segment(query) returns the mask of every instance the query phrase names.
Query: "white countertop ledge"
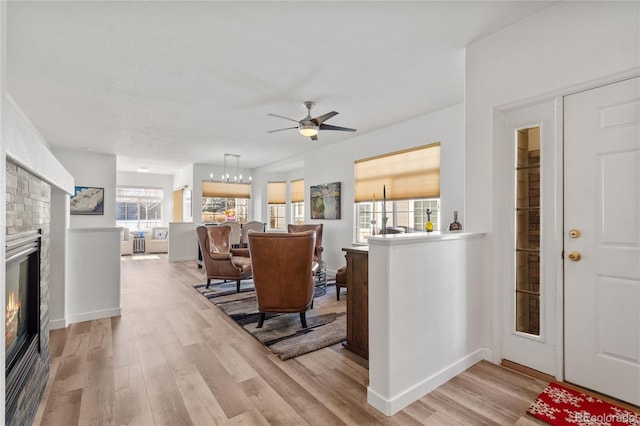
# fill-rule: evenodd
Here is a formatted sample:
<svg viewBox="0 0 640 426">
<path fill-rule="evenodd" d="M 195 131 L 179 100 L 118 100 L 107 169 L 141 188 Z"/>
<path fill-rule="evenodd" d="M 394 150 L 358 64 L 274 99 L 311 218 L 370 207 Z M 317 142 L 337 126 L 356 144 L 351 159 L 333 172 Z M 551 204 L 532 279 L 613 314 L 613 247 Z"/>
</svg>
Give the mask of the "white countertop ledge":
<svg viewBox="0 0 640 426">
<path fill-rule="evenodd" d="M 86 228 L 67 228 L 67 232 L 72 233 L 87 233 L 106 232 L 104 233 L 111 232 L 121 232 L 122 228 L 120 227 L 88 227 Z"/>
<path fill-rule="evenodd" d="M 455 240 L 483 238 L 486 234 L 485 232 L 477 232 L 457 231 L 453 232 L 445 231 L 435 231 L 430 233 L 424 232 L 420 232 L 400 234 L 395 234 L 377 235 L 368 237 L 368 241 L 369 245 L 389 246 L 396 245 L 417 244 Z"/>
</svg>

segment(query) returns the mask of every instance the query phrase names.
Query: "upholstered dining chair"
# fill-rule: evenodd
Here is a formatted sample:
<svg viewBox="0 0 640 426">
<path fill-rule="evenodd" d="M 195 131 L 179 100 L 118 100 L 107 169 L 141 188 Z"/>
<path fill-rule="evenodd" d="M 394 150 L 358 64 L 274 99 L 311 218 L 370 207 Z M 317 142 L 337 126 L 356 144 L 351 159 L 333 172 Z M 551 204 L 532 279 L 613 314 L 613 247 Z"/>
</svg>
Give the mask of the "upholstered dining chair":
<svg viewBox="0 0 640 426">
<path fill-rule="evenodd" d="M 237 292 L 240 292 L 240 284 L 241 280 L 250 278 L 252 274 L 250 255 L 248 249 L 232 248 L 230 239 L 231 233 L 231 227 L 227 226 L 207 226 L 201 225 L 196 228 L 200 247 L 207 277 L 207 283 L 206 288 L 209 288 L 212 279 L 233 280 L 237 281 Z"/>
<path fill-rule="evenodd" d="M 345 264 L 340 266 L 336 272 L 335 280 L 336 292 L 336 297 L 339 302 L 340 299 L 341 292 L 340 289 L 347 287 L 347 265 Z"/>
<path fill-rule="evenodd" d="M 259 221 L 250 221 L 242 224 L 241 241 L 241 247 L 248 247 L 248 231 L 265 232 L 266 225 L 267 224 Z"/>
<path fill-rule="evenodd" d="M 314 261 L 319 262 L 322 260 L 322 254 L 323 250 L 322 243 L 323 228 L 323 224 L 289 224 L 287 229 L 289 233 L 303 232 L 310 230 L 314 231 L 316 239 L 315 242 Z"/>
<path fill-rule="evenodd" d="M 318 264 L 312 261 L 315 244 L 315 236 L 313 231 L 297 233 L 269 233 L 250 231 L 248 235 L 249 245 L 255 290 L 260 317 L 257 328 L 262 328 L 267 313 L 299 313 L 302 327 L 307 329 L 306 313 L 312 306 L 315 286 L 314 274 Z"/>
<path fill-rule="evenodd" d="M 231 227 L 230 243 L 232 248 L 239 248 L 241 241 L 241 224 L 237 222 L 224 222 L 219 225 L 223 226 L 227 226 Z"/>
</svg>

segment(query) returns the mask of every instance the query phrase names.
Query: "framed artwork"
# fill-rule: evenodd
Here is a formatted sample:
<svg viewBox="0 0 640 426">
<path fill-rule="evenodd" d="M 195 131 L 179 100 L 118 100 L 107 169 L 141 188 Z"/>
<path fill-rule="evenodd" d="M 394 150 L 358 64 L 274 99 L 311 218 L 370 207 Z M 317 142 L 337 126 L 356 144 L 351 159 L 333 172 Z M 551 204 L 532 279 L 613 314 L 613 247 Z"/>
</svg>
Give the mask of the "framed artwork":
<svg viewBox="0 0 640 426">
<path fill-rule="evenodd" d="M 311 214 L 311 219 L 340 219 L 341 206 L 340 197 L 340 182 L 333 182 L 335 183 L 321 184 L 323 185 L 310 186 Z"/>
<path fill-rule="evenodd" d="M 104 215 L 104 188 L 77 186 L 75 188 L 75 194 L 71 197 L 70 204 L 70 215 Z"/>
</svg>

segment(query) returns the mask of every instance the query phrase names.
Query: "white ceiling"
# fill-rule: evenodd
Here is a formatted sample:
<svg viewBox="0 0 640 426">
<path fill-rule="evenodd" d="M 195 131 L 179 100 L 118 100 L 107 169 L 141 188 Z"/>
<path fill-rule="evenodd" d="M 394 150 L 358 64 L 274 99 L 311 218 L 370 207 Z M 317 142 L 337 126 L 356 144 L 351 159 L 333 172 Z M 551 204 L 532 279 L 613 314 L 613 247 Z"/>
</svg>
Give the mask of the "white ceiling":
<svg viewBox="0 0 640 426">
<path fill-rule="evenodd" d="M 348 143 L 353 133 L 322 130 L 315 142 L 293 130 L 269 134 L 265 131 L 296 124 L 266 115 L 270 112 L 301 120 L 306 114 L 302 101 L 316 101 L 313 117 L 334 110 L 340 112 L 326 124 L 358 128 L 358 136 L 463 101 L 464 78 L 464 46 L 549 6 L 552 2 L 530 1 L 414 2 L 316 1 L 279 2 L 167 1 L 82 2 L 62 1 L 13 1 L 8 4 L 7 86 L 11 95 L 52 147 L 118 155 L 118 170 L 132 171 L 143 165 L 155 173 L 173 173 L 175 169 L 192 163 L 222 164 L 224 153 L 241 154 L 241 168 L 254 168 L 303 153 L 324 144 Z"/>
</svg>

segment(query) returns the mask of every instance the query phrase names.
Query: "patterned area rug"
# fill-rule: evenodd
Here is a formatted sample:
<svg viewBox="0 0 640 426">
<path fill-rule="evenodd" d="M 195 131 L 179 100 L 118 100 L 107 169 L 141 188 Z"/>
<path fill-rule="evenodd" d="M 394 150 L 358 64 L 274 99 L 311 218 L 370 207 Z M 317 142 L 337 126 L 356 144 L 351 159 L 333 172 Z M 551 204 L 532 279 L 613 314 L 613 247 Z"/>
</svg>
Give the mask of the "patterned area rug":
<svg viewBox="0 0 640 426">
<path fill-rule="evenodd" d="M 210 301 L 283 360 L 288 359 L 326 347 L 342 341 L 346 339 L 346 297 L 342 297 L 340 301 L 336 301 L 335 285 L 328 285 L 326 294 L 315 298 L 313 308 L 306 313 L 308 329 L 302 329 L 299 314 L 268 314 L 261 330 L 256 328 L 259 316 L 253 283 L 250 279 L 241 282 L 241 293 L 236 293 L 236 281 L 226 283 L 218 282 L 212 282 L 209 289 L 205 289 L 205 283 L 193 286 Z"/>
<path fill-rule="evenodd" d="M 529 408 L 527 413 L 551 425 L 570 426 L 640 426 L 640 413 L 635 413 L 596 398 L 565 387 L 557 383 L 550 383 Z"/>
</svg>

